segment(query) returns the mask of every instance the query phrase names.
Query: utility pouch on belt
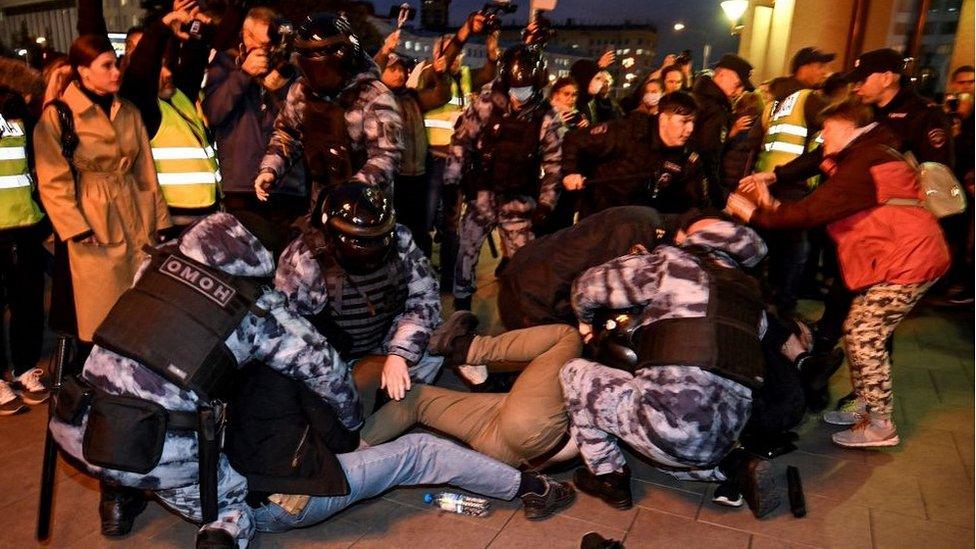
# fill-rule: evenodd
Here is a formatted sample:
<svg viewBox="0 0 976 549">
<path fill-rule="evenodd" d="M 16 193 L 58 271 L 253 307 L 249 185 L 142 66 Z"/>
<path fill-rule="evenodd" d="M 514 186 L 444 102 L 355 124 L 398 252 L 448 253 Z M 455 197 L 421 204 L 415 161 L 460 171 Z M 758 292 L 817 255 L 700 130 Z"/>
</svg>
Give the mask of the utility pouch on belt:
<svg viewBox="0 0 976 549">
<path fill-rule="evenodd" d="M 150 472 L 160 462 L 167 426 L 167 412 L 162 406 L 139 398 L 108 395 L 100 395 L 93 402 L 83 440 L 83 456 L 87 462 L 100 467 L 141 474 Z"/>
<path fill-rule="evenodd" d="M 229 385 L 237 366 L 236 359 L 224 343 L 250 310 L 260 293 L 259 287 L 251 282 L 199 263 L 177 252 L 149 249 L 152 258 L 149 266 L 135 285 L 123 294 L 94 334 L 94 342 L 100 346 L 141 363 L 177 386 L 194 392 L 206 401 L 217 398 Z"/>
<path fill-rule="evenodd" d="M 94 389 L 85 381 L 78 376 L 69 376 L 63 382 L 55 400 L 54 414 L 61 421 L 70 425 L 76 426 L 80 425 L 85 413 L 93 401 L 94 395 Z"/>
</svg>

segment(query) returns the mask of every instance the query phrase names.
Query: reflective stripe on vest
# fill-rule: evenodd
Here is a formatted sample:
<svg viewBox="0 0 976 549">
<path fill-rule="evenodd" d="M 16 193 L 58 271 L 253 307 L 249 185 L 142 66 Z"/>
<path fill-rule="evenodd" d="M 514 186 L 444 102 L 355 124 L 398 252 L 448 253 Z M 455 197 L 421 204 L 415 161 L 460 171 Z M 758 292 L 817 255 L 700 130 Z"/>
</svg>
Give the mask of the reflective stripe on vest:
<svg viewBox="0 0 976 549">
<path fill-rule="evenodd" d="M 32 196 L 32 180 L 30 176 L 26 147 L 27 142 L 23 124 L 20 120 L 7 120 L 0 116 L 0 230 L 33 225 L 42 219 L 44 215 Z"/>
<path fill-rule="evenodd" d="M 461 116 L 464 106 L 472 92 L 472 83 L 470 69 L 466 66 L 461 66 L 460 90 L 456 82 L 452 80 L 452 99 L 443 106 L 428 112 L 424 116 L 424 123 L 427 130 L 429 145 L 443 147 L 449 145 L 454 132 L 455 121 Z"/>
<path fill-rule="evenodd" d="M 812 90 L 804 89 L 790 95 L 781 101 L 772 103 L 769 107 L 771 114 L 768 118 L 769 124 L 757 162 L 756 171 L 767 172 L 778 166 L 785 164 L 804 153 L 812 142 L 809 138 L 809 131 L 806 125 L 805 112 L 805 104 Z"/>
<path fill-rule="evenodd" d="M 181 208 L 208 208 L 217 202 L 217 186 L 221 180 L 215 152 L 208 140 L 203 122 L 194 105 L 186 95 L 177 90 L 169 101 L 158 100 L 162 116 L 159 129 L 151 142 L 153 156 L 159 182 L 164 198 L 169 206 Z"/>
</svg>

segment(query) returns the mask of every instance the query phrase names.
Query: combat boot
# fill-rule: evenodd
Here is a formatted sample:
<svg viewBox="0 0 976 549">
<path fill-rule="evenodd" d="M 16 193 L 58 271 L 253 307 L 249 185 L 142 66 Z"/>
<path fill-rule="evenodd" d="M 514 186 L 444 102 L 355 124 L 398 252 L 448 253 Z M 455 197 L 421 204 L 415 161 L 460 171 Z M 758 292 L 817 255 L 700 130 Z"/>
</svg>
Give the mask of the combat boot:
<svg viewBox="0 0 976 549">
<path fill-rule="evenodd" d="M 100 484 L 101 497 L 99 505 L 99 511 L 102 535 L 109 537 L 117 537 L 126 535 L 131 531 L 136 517 L 143 512 L 147 505 L 147 502 L 142 491 L 137 489 L 111 485 L 103 481 Z"/>
<path fill-rule="evenodd" d="M 577 489 L 592 496 L 599 498 L 611 506 L 618 509 L 630 509 L 633 505 L 633 501 L 630 483 L 631 473 L 630 468 L 625 465 L 623 471 L 599 475 L 592 473 L 585 467 L 581 467 L 576 470 L 574 476 L 574 483 Z"/>
</svg>

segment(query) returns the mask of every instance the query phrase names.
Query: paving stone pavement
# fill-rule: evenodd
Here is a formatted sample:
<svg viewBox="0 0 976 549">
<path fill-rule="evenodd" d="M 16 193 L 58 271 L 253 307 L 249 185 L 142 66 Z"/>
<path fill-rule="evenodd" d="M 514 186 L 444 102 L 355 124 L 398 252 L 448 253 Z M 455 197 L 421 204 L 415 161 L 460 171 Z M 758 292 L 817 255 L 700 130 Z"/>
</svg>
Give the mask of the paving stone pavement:
<svg viewBox="0 0 976 549">
<path fill-rule="evenodd" d="M 796 520 L 784 505 L 765 520 L 755 520 L 748 511 L 719 508 L 710 503 L 711 485 L 674 481 L 631 454 L 628 458 L 634 472 L 635 507 L 626 511 L 613 510 L 596 499 L 580 494 L 574 506 L 543 522 L 528 523 L 515 502 L 495 502 L 492 515 L 484 519 L 440 513 L 422 504 L 423 488 L 401 488 L 353 507 L 320 525 L 284 534 L 256 536 L 252 548 L 349 547 L 574 548 L 586 532 L 597 531 L 606 537 L 622 539 L 628 549 L 648 547 L 743 548 L 806 547 L 949 548 L 974 546 L 974 337 L 973 310 L 950 311 L 921 307 L 896 332 L 894 379 L 898 423 L 903 444 L 895 448 L 873 451 L 842 450 L 828 442 L 832 430 L 810 415 L 799 429 L 799 450 L 775 460 L 778 469 L 794 464 L 801 470 L 809 515 Z M 52 537 L 44 546 L 72 548 L 119 547 L 192 548 L 196 528 L 153 503 L 137 520 L 133 532 L 123 539 L 109 540 L 98 533 L 97 483 L 61 461 L 58 467 Z M 0 548 L 38 547 L 33 537 L 46 409 L 34 407 L 29 413 L 0 419 Z M 496 292 L 492 274 L 495 264 L 486 255 L 479 270 L 480 287 L 474 308 L 491 332 L 501 331 L 492 309 Z M 832 379 L 832 395 L 845 394 L 850 385 L 844 368 Z M 815 318 L 819 314 L 815 303 L 805 301 L 801 310 Z M 438 383 L 457 387 L 458 381 L 446 373 Z"/>
</svg>

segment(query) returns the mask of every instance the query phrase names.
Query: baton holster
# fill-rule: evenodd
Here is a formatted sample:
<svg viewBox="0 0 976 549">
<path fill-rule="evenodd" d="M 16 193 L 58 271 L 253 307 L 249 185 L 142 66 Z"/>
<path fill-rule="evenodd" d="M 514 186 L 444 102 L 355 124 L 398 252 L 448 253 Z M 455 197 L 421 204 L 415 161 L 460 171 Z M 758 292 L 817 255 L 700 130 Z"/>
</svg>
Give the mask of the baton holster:
<svg viewBox="0 0 976 549">
<path fill-rule="evenodd" d="M 218 510 L 218 472 L 220 452 L 225 416 L 225 406 L 220 401 L 208 405 L 202 406 L 198 409 L 198 429 L 197 433 L 198 447 L 199 483 L 201 511 L 204 524 L 216 521 Z"/>
</svg>

